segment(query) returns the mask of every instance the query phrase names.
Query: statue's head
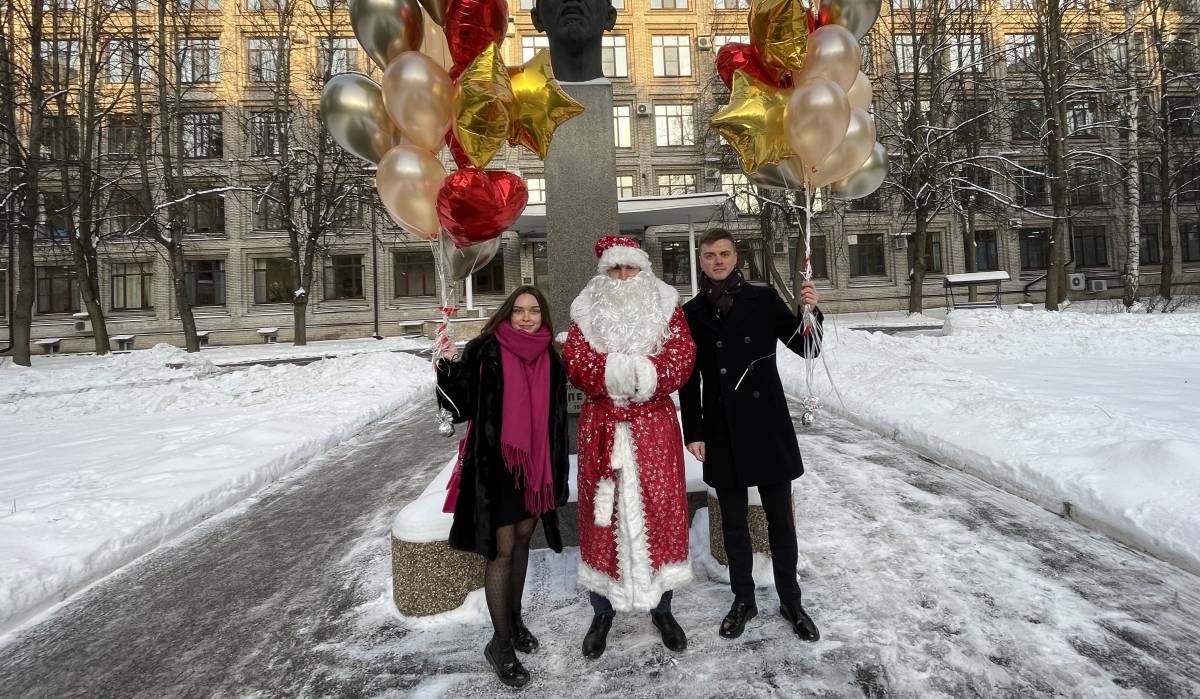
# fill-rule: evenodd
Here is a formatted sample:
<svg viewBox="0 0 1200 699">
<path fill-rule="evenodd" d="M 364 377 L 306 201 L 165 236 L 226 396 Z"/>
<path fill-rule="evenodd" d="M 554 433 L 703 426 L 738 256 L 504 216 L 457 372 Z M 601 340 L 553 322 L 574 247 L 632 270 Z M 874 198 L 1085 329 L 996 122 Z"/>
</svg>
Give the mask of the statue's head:
<svg viewBox="0 0 1200 699">
<path fill-rule="evenodd" d="M 615 26 L 617 13 L 610 0 L 537 0 L 531 12 L 532 20 L 536 29 L 545 33 L 552 44 L 581 47 L 597 39 Z"/>
</svg>

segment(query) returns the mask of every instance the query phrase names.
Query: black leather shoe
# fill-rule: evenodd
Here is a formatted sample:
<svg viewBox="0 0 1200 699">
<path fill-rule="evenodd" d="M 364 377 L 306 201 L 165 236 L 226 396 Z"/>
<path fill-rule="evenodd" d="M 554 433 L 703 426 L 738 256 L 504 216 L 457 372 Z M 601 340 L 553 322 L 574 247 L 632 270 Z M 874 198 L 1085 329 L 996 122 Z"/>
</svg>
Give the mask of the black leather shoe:
<svg viewBox="0 0 1200 699">
<path fill-rule="evenodd" d="M 583 640 L 582 647 L 582 652 L 585 658 L 592 659 L 597 659 L 605 652 L 608 634 L 615 614 L 609 613 L 604 613 L 595 615 L 588 631 Z"/>
<path fill-rule="evenodd" d="M 819 640 L 820 634 L 815 624 L 800 604 L 781 604 L 780 613 L 792 626 L 793 630 L 799 638 L 805 641 L 812 642 Z"/>
<path fill-rule="evenodd" d="M 537 639 L 524 624 L 519 614 L 514 614 L 512 618 L 512 644 L 516 650 L 526 654 L 534 653 L 539 647 L 539 643 Z"/>
<path fill-rule="evenodd" d="M 674 618 L 672 613 L 668 611 L 663 613 L 653 612 L 651 614 L 653 624 L 660 632 L 663 644 L 670 650 L 676 652 L 683 652 L 687 646 L 686 634 Z"/>
<path fill-rule="evenodd" d="M 735 601 L 721 624 L 719 632 L 720 636 L 727 639 L 735 639 L 742 635 L 747 622 L 756 616 L 758 612 L 756 605 L 743 602 Z"/>
<path fill-rule="evenodd" d="M 485 657 L 502 683 L 511 687 L 521 688 L 531 680 L 528 672 L 521 664 L 515 654 L 512 642 L 493 638 L 485 647 L 484 653 Z"/>
</svg>

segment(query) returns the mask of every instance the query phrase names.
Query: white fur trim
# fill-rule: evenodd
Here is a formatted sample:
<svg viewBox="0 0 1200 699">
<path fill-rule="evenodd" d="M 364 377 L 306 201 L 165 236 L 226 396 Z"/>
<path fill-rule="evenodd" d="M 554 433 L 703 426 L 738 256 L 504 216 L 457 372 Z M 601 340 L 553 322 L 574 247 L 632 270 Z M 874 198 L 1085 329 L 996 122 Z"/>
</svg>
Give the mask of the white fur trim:
<svg viewBox="0 0 1200 699">
<path fill-rule="evenodd" d="M 611 479 L 605 478 L 598 481 L 595 496 L 593 502 L 593 522 L 598 527 L 609 527 L 612 523 L 612 516 L 615 504 L 615 482 Z"/>
<path fill-rule="evenodd" d="M 604 290 L 610 280 L 604 274 L 591 279 L 571 304 L 571 320 L 576 323 L 584 337 L 595 350 L 602 353 L 617 351 L 649 355 L 657 355 L 670 337 L 670 321 L 679 302 L 679 292 L 672 286 L 655 278 L 654 287 L 656 304 L 643 309 L 644 313 L 641 317 L 627 319 L 632 323 L 647 323 L 655 330 L 656 340 L 647 347 L 611 347 L 609 342 L 595 326 L 593 319 L 598 307 L 602 307 Z M 649 272 L 642 271 L 642 275 L 654 276 Z"/>
<path fill-rule="evenodd" d="M 629 359 L 630 367 L 635 375 L 636 380 L 632 398 L 634 402 L 644 402 L 649 400 L 653 397 L 657 387 L 657 372 L 656 367 L 650 359 L 644 356 L 631 356 Z"/>
<path fill-rule="evenodd" d="M 661 566 L 656 574 L 653 569 L 649 551 L 644 508 L 641 493 L 640 471 L 636 458 L 629 422 L 621 422 L 616 425 L 611 456 L 612 466 L 618 477 L 616 510 L 617 518 L 617 567 L 619 580 L 615 580 L 581 561 L 578 574 L 579 584 L 608 598 L 616 610 L 624 612 L 650 610 L 656 606 L 665 591 L 674 589 L 692 580 L 691 562 L 686 560 Z"/>
<path fill-rule="evenodd" d="M 612 352 L 607 355 L 605 366 L 605 386 L 608 396 L 615 401 L 624 401 L 633 396 L 635 392 L 635 384 L 637 377 L 632 364 L 633 356 L 616 352 Z"/>
<path fill-rule="evenodd" d="M 622 265 L 635 267 L 647 271 L 651 271 L 651 262 L 647 253 L 642 249 L 624 245 L 616 245 L 605 250 L 598 259 L 597 266 L 598 273 L 603 274 L 613 267 Z"/>
</svg>

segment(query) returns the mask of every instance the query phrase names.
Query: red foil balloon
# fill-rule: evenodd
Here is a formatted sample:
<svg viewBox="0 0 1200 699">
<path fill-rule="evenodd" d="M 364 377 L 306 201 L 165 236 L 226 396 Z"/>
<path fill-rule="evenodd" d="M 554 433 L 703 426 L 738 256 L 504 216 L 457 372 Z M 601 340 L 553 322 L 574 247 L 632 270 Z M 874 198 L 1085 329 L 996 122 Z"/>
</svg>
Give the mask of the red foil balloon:
<svg viewBox="0 0 1200 699">
<path fill-rule="evenodd" d="M 444 27 L 447 44 L 457 70 L 453 74 L 461 73 L 462 69 L 469 65 L 489 43 L 502 44 L 507 29 L 508 19 L 508 9 L 506 0 L 448 0 Z"/>
<path fill-rule="evenodd" d="M 732 42 L 726 44 L 717 52 L 716 65 L 719 75 L 726 86 L 731 88 L 734 71 L 741 70 L 759 81 L 778 88 L 787 88 L 792 86 L 792 78 L 790 73 L 768 66 L 762 61 L 756 48 L 748 44 Z"/>
<path fill-rule="evenodd" d="M 449 149 L 456 166 L 460 169 L 472 167 L 472 163 L 469 157 L 457 139 L 453 129 L 448 130 L 444 140 Z"/>
<path fill-rule="evenodd" d="M 454 240 L 456 247 L 464 247 L 492 239 L 513 225 L 524 209 L 528 200 L 528 192 L 524 181 L 517 175 L 502 171 L 487 171 L 475 168 L 463 168 L 445 178 L 437 199 L 437 211 L 442 230 Z"/>
</svg>

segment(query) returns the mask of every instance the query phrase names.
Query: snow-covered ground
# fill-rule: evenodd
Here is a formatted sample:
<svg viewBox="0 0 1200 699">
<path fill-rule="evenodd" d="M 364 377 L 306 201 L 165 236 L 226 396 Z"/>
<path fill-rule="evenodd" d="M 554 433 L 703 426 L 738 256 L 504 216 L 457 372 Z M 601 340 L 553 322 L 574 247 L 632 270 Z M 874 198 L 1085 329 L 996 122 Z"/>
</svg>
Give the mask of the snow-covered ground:
<svg viewBox="0 0 1200 699">
<path fill-rule="evenodd" d="M 409 348 L 414 340 L 314 343 L 310 348 L 270 345 L 215 349 L 192 355 L 167 345 L 123 355 L 44 358 L 32 369 L 0 365 L 0 545 L 0 631 L 10 628 L 246 495 L 315 454 L 328 449 L 386 413 L 429 393 L 432 377 L 428 361 L 396 350 Z M 223 369 L 215 364 L 287 355 L 344 355 L 305 366 L 286 365 Z"/>
<path fill-rule="evenodd" d="M 1077 306 L 1063 314 L 1009 309 L 953 312 L 940 336 L 903 337 L 829 327 L 827 362 L 845 406 L 835 396 L 821 366 L 816 365 L 815 391 L 826 408 L 954 466 L 962 467 L 1004 488 L 1190 570 L 1200 572 L 1200 426 L 1200 313 L 1138 314 L 1105 313 L 1092 305 Z M 786 389 L 796 396 L 808 396 L 804 361 L 785 351 L 779 360 Z"/>
</svg>

